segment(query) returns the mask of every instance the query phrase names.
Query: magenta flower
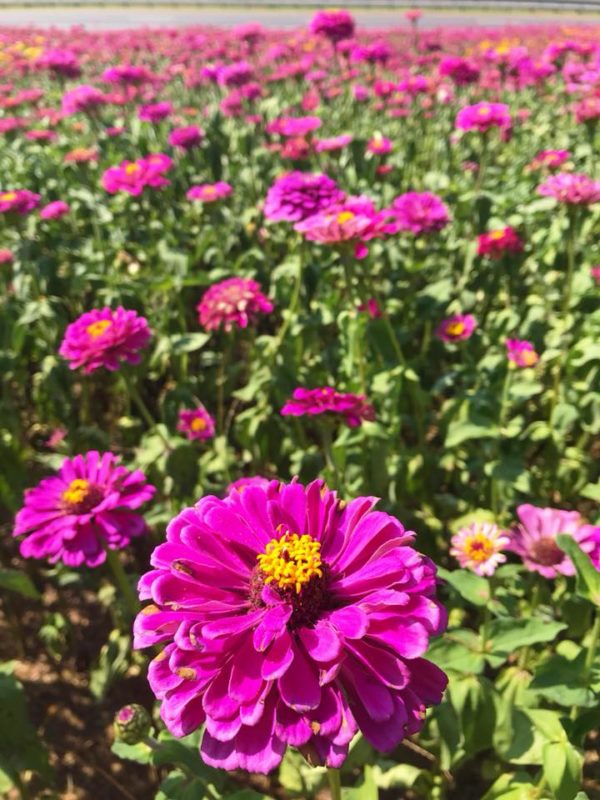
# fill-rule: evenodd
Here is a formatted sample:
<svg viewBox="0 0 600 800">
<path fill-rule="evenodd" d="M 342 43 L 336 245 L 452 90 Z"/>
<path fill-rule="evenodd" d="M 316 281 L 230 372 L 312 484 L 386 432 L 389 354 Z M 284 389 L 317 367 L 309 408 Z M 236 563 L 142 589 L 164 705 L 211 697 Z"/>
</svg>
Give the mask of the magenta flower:
<svg viewBox="0 0 600 800">
<path fill-rule="evenodd" d="M 521 368 L 530 367 L 535 366 L 539 360 L 539 356 L 532 343 L 526 340 L 512 339 L 506 339 L 507 357 L 510 362 Z"/>
<path fill-rule="evenodd" d="M 436 336 L 446 342 L 454 342 L 469 339 L 477 325 L 474 317 L 470 315 L 457 314 L 442 321 L 436 331 Z"/>
<path fill-rule="evenodd" d="M 173 162 L 166 154 L 157 153 L 139 159 L 134 162 L 124 161 L 119 165 L 111 167 L 104 172 L 101 179 L 103 188 L 112 194 L 122 191 L 134 196 L 139 196 L 146 187 L 159 188 L 169 185 L 170 181 L 163 176 L 169 171 Z"/>
<path fill-rule="evenodd" d="M 40 217 L 45 220 L 59 219 L 69 213 L 70 209 L 68 203 L 59 200 L 51 202 L 41 209 L 40 213 Z"/>
<path fill-rule="evenodd" d="M 173 129 L 169 134 L 168 141 L 171 146 L 185 150 L 189 150 L 200 144 L 204 136 L 204 131 L 197 126 L 192 125 Z"/>
<path fill-rule="evenodd" d="M 10 249 L 6 248 L 0 248 L 0 264 L 12 264 L 14 261 L 14 253 Z"/>
<path fill-rule="evenodd" d="M 353 138 L 351 134 L 342 134 L 337 136 L 323 139 L 318 139 L 315 143 L 315 152 L 331 152 L 341 150 L 348 146 L 352 141 Z"/>
<path fill-rule="evenodd" d="M 214 437 L 215 433 L 215 426 L 214 419 L 203 406 L 193 409 L 184 409 L 179 412 L 179 420 L 177 426 L 177 430 L 183 432 L 189 440 L 207 440 Z"/>
<path fill-rule="evenodd" d="M 153 497 L 156 488 L 146 482 L 145 476 L 138 470 L 132 472 L 116 464 L 117 458 L 114 454 L 91 451 L 85 454 L 65 459 L 57 475 L 43 480 L 36 487 L 25 492 L 24 506 L 16 516 L 13 536 L 26 535 L 19 548 L 24 558 L 48 559 L 52 564 L 61 561 L 68 566 L 81 566 L 96 567 L 106 560 L 106 549 L 118 550 L 127 546 L 131 539 L 145 533 L 146 527 L 143 517 L 131 511 Z"/>
<path fill-rule="evenodd" d="M 264 206 L 264 214 L 267 219 L 273 222 L 281 221 L 298 222 L 308 218 L 328 207 L 344 201 L 345 193 L 340 189 L 335 181 L 325 174 L 317 174 L 292 171 L 277 178 L 269 189 L 266 198 Z"/>
<path fill-rule="evenodd" d="M 376 155 L 385 155 L 390 153 L 393 149 L 393 145 L 391 140 L 379 134 L 375 134 L 368 142 L 366 146 L 366 151 Z"/>
<path fill-rule="evenodd" d="M 375 412 L 373 406 L 369 404 L 364 396 L 339 392 L 335 388 L 327 386 L 313 389 L 309 389 L 300 387 L 294 390 L 291 400 L 284 405 L 280 413 L 284 416 L 312 416 L 324 414 L 331 414 L 342 418 L 349 427 L 359 427 L 364 420 L 371 421 L 375 419 Z"/>
<path fill-rule="evenodd" d="M 109 83 L 117 83 L 125 85 L 140 85 L 151 82 L 154 76 L 146 67 L 137 65 L 122 64 L 106 69 L 102 75 L 102 80 Z"/>
<path fill-rule="evenodd" d="M 317 11 L 311 20 L 308 27 L 310 32 L 315 35 L 321 35 L 327 38 L 334 43 L 346 39 L 350 39 L 354 35 L 355 25 L 354 19 L 350 13 L 343 9 L 329 9 Z"/>
<path fill-rule="evenodd" d="M 21 215 L 25 215 L 39 206 L 41 196 L 28 190 L 21 189 L 3 192 L 0 192 L 0 213 L 16 213 Z"/>
<path fill-rule="evenodd" d="M 62 110 L 65 115 L 72 115 L 81 112 L 91 113 L 101 106 L 107 104 L 107 98 L 100 90 L 93 86 L 84 84 L 73 88 L 64 93 L 62 100 Z"/>
<path fill-rule="evenodd" d="M 534 158 L 529 165 L 528 169 L 538 169 L 542 168 L 555 169 L 563 165 L 571 156 L 570 150 L 541 150 Z"/>
<path fill-rule="evenodd" d="M 393 212 L 398 231 L 408 231 L 416 235 L 437 232 L 443 229 L 449 222 L 449 210 L 438 195 L 428 192 L 408 192 L 396 198 L 393 202 L 391 211 Z"/>
<path fill-rule="evenodd" d="M 267 489 L 272 482 L 276 485 L 280 482 L 261 476 L 249 476 L 247 477 L 242 477 L 229 484 L 226 489 L 226 494 L 230 494 L 234 492 L 238 492 L 240 493 L 250 486 L 260 487 L 266 489 Z"/>
<path fill-rule="evenodd" d="M 83 368 L 86 375 L 102 367 L 115 372 L 123 361 L 133 364 L 139 363 L 141 359 L 140 351 L 148 345 L 152 335 L 145 317 L 138 316 L 137 312 L 119 307 L 115 310 L 106 307 L 87 312 L 68 326 L 58 353 L 68 361 L 71 369 Z"/>
<path fill-rule="evenodd" d="M 154 550 L 151 570 L 139 582 L 140 598 L 152 601 L 135 619 L 134 647 L 166 646 L 149 667 L 150 686 L 161 703 L 161 716 L 173 736 L 184 736 L 206 724 L 200 749 L 204 762 L 215 767 L 266 773 L 278 766 L 288 745 L 310 754 L 311 762 L 338 768 L 345 759 L 350 741 L 359 729 L 378 750 L 389 751 L 422 727 L 426 707 L 440 702 L 447 680 L 443 672 L 423 657 L 431 637 L 444 629 L 447 615 L 435 595 L 435 565 L 412 548 L 414 536 L 389 514 L 373 511 L 375 499 L 362 497 L 343 503 L 319 480 L 305 487 L 295 481 L 287 485 L 273 481 L 266 486 L 249 486 L 222 499 L 206 496 L 175 518 L 167 527 L 167 541 Z"/>
<path fill-rule="evenodd" d="M 274 307 L 272 302 L 262 292 L 258 283 L 251 279 L 234 277 L 217 283 L 213 285 L 206 291 L 197 307 L 200 324 L 207 330 L 215 330 L 222 326 L 228 332 L 234 327 L 246 328 L 258 315 L 271 313 Z"/>
<path fill-rule="evenodd" d="M 308 116 L 299 118 L 284 117 L 278 118 L 269 123 L 266 127 L 266 132 L 272 134 L 274 133 L 284 137 L 304 137 L 318 129 L 322 123 L 320 117 Z"/>
<path fill-rule="evenodd" d="M 218 83 L 223 86 L 230 87 L 241 87 L 249 83 L 254 80 L 255 74 L 254 69 L 249 62 L 243 60 L 219 67 L 217 71 L 216 78 Z"/>
<path fill-rule="evenodd" d="M 457 86 L 462 86 L 477 82 L 479 78 L 480 72 L 478 65 L 471 60 L 457 56 L 446 56 L 440 61 L 438 69 L 441 77 L 449 77 Z"/>
<path fill-rule="evenodd" d="M 457 559 L 461 568 L 470 570 L 479 575 L 493 575 L 498 566 L 506 561 L 506 557 L 501 551 L 509 545 L 509 538 L 497 529 L 496 524 L 474 522 L 470 526 L 460 529 L 457 534 L 452 536 L 450 554 Z"/>
<path fill-rule="evenodd" d="M 570 205 L 590 205 L 600 202 L 600 182 L 583 173 L 560 173 L 549 177 L 538 188 L 538 194 L 554 198 L 556 201 Z"/>
<path fill-rule="evenodd" d="M 586 553 L 594 555 L 600 552 L 600 527 L 585 523 L 578 512 L 549 508 L 541 508 L 528 504 L 523 504 L 516 509 L 521 524 L 509 531 L 510 542 L 507 548 L 521 557 L 526 568 L 531 571 L 537 572 L 546 578 L 555 578 L 559 574 L 570 576 L 575 574 L 575 569 L 571 560 L 557 545 L 556 538 L 560 533 L 572 536 Z M 596 561 L 595 566 L 600 570 L 600 561 Z"/>
<path fill-rule="evenodd" d="M 493 103 L 481 102 L 474 105 L 466 106 L 459 111 L 454 125 L 459 129 L 464 130 L 477 130 L 481 132 L 485 132 L 494 126 L 503 129 L 511 128 L 511 118 L 509 109 L 507 105 L 500 103 Z"/>
<path fill-rule="evenodd" d="M 36 65 L 54 74 L 63 77 L 73 78 L 78 77 L 81 73 L 81 69 L 76 54 L 69 50 L 55 49 L 46 51 L 36 62 Z"/>
<path fill-rule="evenodd" d="M 494 260 L 500 259 L 505 253 L 512 254 L 517 254 L 523 251 L 524 243 L 515 229 L 507 225 L 507 227 L 478 235 L 477 246 L 477 253 L 481 256 L 486 256 Z"/>
<path fill-rule="evenodd" d="M 221 181 L 212 184 L 202 184 L 191 187 L 186 194 L 187 199 L 193 201 L 197 201 L 205 203 L 212 203 L 223 199 L 229 196 L 232 192 L 231 184 Z"/>
<path fill-rule="evenodd" d="M 146 121 L 152 123 L 157 123 L 167 118 L 172 112 L 172 104 L 169 102 L 158 102 L 160 103 L 141 105 L 138 111 L 138 118 L 142 121 Z"/>
</svg>

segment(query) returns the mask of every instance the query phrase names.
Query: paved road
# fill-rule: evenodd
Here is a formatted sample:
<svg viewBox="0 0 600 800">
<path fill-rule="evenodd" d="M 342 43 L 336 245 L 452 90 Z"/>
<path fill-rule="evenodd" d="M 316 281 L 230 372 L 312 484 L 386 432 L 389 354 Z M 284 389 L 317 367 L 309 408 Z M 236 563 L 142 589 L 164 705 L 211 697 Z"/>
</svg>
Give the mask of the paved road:
<svg viewBox="0 0 600 800">
<path fill-rule="evenodd" d="M 11 8 L 3 9 L 0 5 L 0 25 L 27 25 L 68 27 L 75 24 L 82 25 L 90 29 L 119 29 L 137 27 L 148 27 L 200 25 L 231 26 L 251 21 L 259 22 L 266 26 L 274 28 L 285 28 L 305 25 L 314 13 L 314 9 L 216 8 L 139 8 L 115 7 Z M 491 27 L 509 24 L 549 24 L 558 22 L 563 24 L 584 23 L 600 24 L 600 13 L 594 15 L 566 14 L 555 15 L 545 12 L 531 13 L 517 12 L 479 13 L 475 11 L 456 12 L 436 11 L 425 11 L 421 23 L 422 27 L 452 26 Z M 387 28 L 406 24 L 402 9 L 390 10 L 374 9 L 369 11 L 359 10 L 354 12 L 359 25 L 372 28 Z"/>
</svg>

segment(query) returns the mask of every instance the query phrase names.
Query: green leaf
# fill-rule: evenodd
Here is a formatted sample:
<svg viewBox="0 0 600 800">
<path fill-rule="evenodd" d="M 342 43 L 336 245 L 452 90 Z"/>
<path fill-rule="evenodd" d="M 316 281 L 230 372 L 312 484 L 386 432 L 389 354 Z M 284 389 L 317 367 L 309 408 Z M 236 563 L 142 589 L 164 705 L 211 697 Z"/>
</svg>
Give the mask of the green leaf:
<svg viewBox="0 0 600 800">
<path fill-rule="evenodd" d="M 112 743 L 111 751 L 120 758 L 126 760 L 135 762 L 141 764 L 148 764 L 152 762 L 152 750 L 147 744 L 140 742 L 134 745 L 127 744 L 121 741 L 116 741 Z"/>
<path fill-rule="evenodd" d="M 553 793 L 556 800 L 571 800 L 581 787 L 582 757 L 569 742 L 549 742 L 544 746 L 543 760 L 544 775 Z"/>
<path fill-rule="evenodd" d="M 493 655 L 509 656 L 518 648 L 538 643 L 554 640 L 558 634 L 566 628 L 565 623 L 536 618 L 524 619 L 503 618 L 495 620 L 490 624 L 488 634 L 488 644 Z"/>
<path fill-rule="evenodd" d="M 442 568 L 438 568 L 438 575 L 455 589 L 464 599 L 473 604 L 479 606 L 487 605 L 490 600 L 490 589 L 489 582 L 484 578 L 466 570 L 459 570 L 449 571 Z"/>
<path fill-rule="evenodd" d="M 107 641 L 102 647 L 97 661 L 90 673 L 90 691 L 95 698 L 102 698 L 112 684 L 126 673 L 130 663 L 131 643 L 130 637 L 122 634 L 117 630 L 112 630 Z"/>
<path fill-rule="evenodd" d="M 482 800 L 531 800 L 536 788 L 531 782 L 530 776 L 526 772 L 523 771 L 514 773 L 505 773 L 500 776 L 482 798 Z"/>
<path fill-rule="evenodd" d="M 561 654 L 554 654 L 546 661 L 536 668 L 534 676 L 529 688 L 543 698 L 564 707 L 580 706 L 585 707 L 594 705 L 596 701 L 593 691 L 586 684 L 584 674 L 585 650 L 578 648 L 578 652 L 575 658 L 568 658 Z"/>
<path fill-rule="evenodd" d="M 485 664 L 484 657 L 480 650 L 480 639 L 474 632 L 467 630 L 454 630 L 433 641 L 427 652 L 427 657 L 442 669 L 463 673 L 469 673 L 478 674 L 482 672 Z"/>
<path fill-rule="evenodd" d="M 364 773 L 362 781 L 355 787 L 349 788 L 343 787 L 341 792 L 342 800 L 378 800 L 378 791 L 372 766 L 366 765 L 364 769 Z"/>
<path fill-rule="evenodd" d="M 584 497 L 600 503 L 600 484 L 587 483 L 580 491 L 580 495 Z"/>
<path fill-rule="evenodd" d="M 32 599 L 39 599 L 40 595 L 36 588 L 26 573 L 19 570 L 5 569 L 0 569 L 0 589 L 10 590 Z"/>
<path fill-rule="evenodd" d="M 575 567 L 577 575 L 576 586 L 576 593 L 588 600 L 600 607 L 600 572 L 595 568 L 587 554 L 583 551 L 575 540 L 571 536 L 564 534 L 559 534 L 556 540 L 558 545 L 571 559 Z"/>
<path fill-rule="evenodd" d="M 488 424 L 480 424 L 468 421 L 454 420 L 449 425 L 445 441 L 445 448 L 453 448 L 469 440 L 475 439 L 498 438 L 499 434 L 499 429 L 497 425 L 491 422 Z"/>
</svg>

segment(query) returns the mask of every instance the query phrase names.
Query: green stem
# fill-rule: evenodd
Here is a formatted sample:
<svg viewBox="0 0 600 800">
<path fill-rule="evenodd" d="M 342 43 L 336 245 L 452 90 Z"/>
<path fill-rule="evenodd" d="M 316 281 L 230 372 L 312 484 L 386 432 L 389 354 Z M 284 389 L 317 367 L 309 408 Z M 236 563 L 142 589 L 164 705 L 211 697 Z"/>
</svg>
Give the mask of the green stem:
<svg viewBox="0 0 600 800">
<path fill-rule="evenodd" d="M 499 436 L 497 442 L 496 458 L 499 459 L 502 439 L 502 433 L 505 422 L 508 409 L 508 400 L 512 371 L 509 365 L 507 367 L 502 391 L 499 418 Z M 497 517 L 500 511 L 500 488 L 498 479 L 492 475 L 490 487 L 491 497 L 491 506 L 495 517 Z"/>
<path fill-rule="evenodd" d="M 361 392 L 366 394 L 366 373 L 364 351 L 360 339 L 358 326 L 361 320 L 357 319 L 357 329 L 355 329 L 355 334 L 351 343 L 358 371 Z M 353 276 L 353 270 L 352 265 L 347 254 L 344 251 L 341 256 L 345 279 L 347 292 L 354 315 L 356 316 L 358 303 L 354 295 Z"/>
<path fill-rule="evenodd" d="M 590 680 L 591 673 L 595 659 L 598 646 L 600 639 L 600 608 L 597 608 L 595 614 L 595 618 L 584 666 L 584 671 L 583 675 L 585 684 L 587 686 Z"/>
<path fill-rule="evenodd" d="M 107 562 L 112 572 L 118 587 L 125 602 L 129 614 L 133 617 L 138 613 L 140 607 L 137 597 L 125 572 L 122 565 L 117 552 L 106 547 Z"/>
<path fill-rule="evenodd" d="M 333 452 L 331 430 L 325 423 L 324 425 L 320 426 L 320 430 L 326 464 L 329 471 L 332 474 L 335 486 L 331 487 L 338 491 L 342 489 L 339 473 Z"/>
<path fill-rule="evenodd" d="M 303 273 L 303 260 L 300 255 L 298 267 L 290 301 L 284 321 L 280 327 L 272 346 L 267 352 L 270 359 L 274 359 L 280 348 L 291 325 L 296 313 L 298 307 L 302 283 Z"/>
<path fill-rule="evenodd" d="M 327 775 L 330 787 L 331 795 L 331 800 L 341 800 L 342 795 L 341 790 L 341 781 L 340 770 L 336 768 L 327 768 Z"/>
<path fill-rule="evenodd" d="M 158 434 L 165 444 L 167 449 L 170 450 L 171 446 L 168 440 L 157 425 L 157 423 L 140 394 L 134 379 L 127 375 L 123 371 L 123 377 L 127 391 L 150 430 L 155 430 Z"/>
</svg>

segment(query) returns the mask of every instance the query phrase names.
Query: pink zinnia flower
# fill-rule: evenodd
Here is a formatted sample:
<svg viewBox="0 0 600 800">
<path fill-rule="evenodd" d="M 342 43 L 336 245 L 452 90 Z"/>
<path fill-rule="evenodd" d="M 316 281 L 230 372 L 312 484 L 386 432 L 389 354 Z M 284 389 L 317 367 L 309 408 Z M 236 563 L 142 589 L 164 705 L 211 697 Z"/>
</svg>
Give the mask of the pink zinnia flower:
<svg viewBox="0 0 600 800">
<path fill-rule="evenodd" d="M 600 265 L 595 266 L 591 267 L 590 272 L 592 277 L 596 282 L 596 283 L 600 284 Z"/>
<path fill-rule="evenodd" d="M 269 189 L 265 200 L 264 211 L 265 218 L 273 222 L 280 221 L 299 222 L 338 202 L 343 202 L 345 195 L 334 180 L 324 174 L 317 174 L 292 171 L 277 178 Z"/>
<path fill-rule="evenodd" d="M 46 51 L 36 62 L 36 65 L 56 75 L 72 78 L 77 77 L 81 74 L 81 69 L 76 54 L 68 50 L 55 49 Z"/>
<path fill-rule="evenodd" d="M 239 61 L 219 67 L 216 75 L 217 81 L 220 85 L 230 87 L 241 87 L 249 83 L 254 80 L 255 74 L 254 69 L 250 63 L 246 61 Z"/>
<path fill-rule="evenodd" d="M 596 553 L 600 540 L 600 527 L 585 523 L 578 512 L 549 508 L 541 508 L 528 504 L 522 504 L 516 510 L 521 524 L 509 531 L 510 541 L 507 548 L 521 557 L 526 568 L 540 574 L 546 578 L 555 578 L 558 574 L 567 575 L 575 575 L 575 569 L 571 560 L 557 545 L 556 538 L 560 533 L 572 536 L 586 553 Z M 600 563 L 596 563 L 596 568 L 600 569 Z"/>
<path fill-rule="evenodd" d="M 153 74 L 145 67 L 136 65 L 122 64 L 106 69 L 101 76 L 103 81 L 110 83 L 119 83 L 125 85 L 139 85 L 153 81 Z"/>
<path fill-rule="evenodd" d="M 539 195 L 551 197 L 560 202 L 570 205 L 590 205 L 600 202 L 600 182 L 585 174 L 579 173 L 560 173 L 549 177 L 538 188 Z"/>
<path fill-rule="evenodd" d="M 507 226 L 507 227 L 482 234 L 478 236 L 477 245 L 477 253 L 481 256 L 487 256 L 492 259 L 496 260 L 502 257 L 505 253 L 516 254 L 522 252 L 524 245 L 522 240 L 517 232 L 514 228 Z"/>
<path fill-rule="evenodd" d="M 107 99 L 103 93 L 95 87 L 90 85 L 80 85 L 66 92 L 62 98 L 62 112 L 67 115 L 72 115 L 79 112 L 91 112 L 103 105 L 107 104 Z"/>
<path fill-rule="evenodd" d="M 539 169 L 544 167 L 550 169 L 555 169 L 563 165 L 571 156 L 570 150 L 543 150 L 536 155 L 529 165 L 528 169 Z"/>
<path fill-rule="evenodd" d="M 251 279 L 235 277 L 214 284 L 206 291 L 197 307 L 200 324 L 207 330 L 216 330 L 222 325 L 227 332 L 234 327 L 246 328 L 254 320 L 257 315 L 271 313 L 274 307 L 272 302 L 262 292 L 258 283 Z"/>
<path fill-rule="evenodd" d="M 247 477 L 242 477 L 231 483 L 227 486 L 226 491 L 227 495 L 237 492 L 241 493 L 247 488 L 251 486 L 258 487 L 266 489 L 273 481 L 271 479 L 261 476 L 249 476 Z M 280 482 L 274 481 L 275 486 Z"/>
<path fill-rule="evenodd" d="M 523 368 L 535 366 L 539 360 L 539 356 L 532 343 L 526 340 L 512 339 L 506 339 L 507 359 L 518 367 Z"/>
<path fill-rule="evenodd" d="M 215 433 L 215 427 L 214 420 L 205 408 L 203 406 L 193 409 L 184 409 L 179 412 L 179 420 L 176 429 L 182 432 L 191 440 L 207 440 L 214 437 Z"/>
<path fill-rule="evenodd" d="M 172 104 L 169 102 L 158 102 L 160 103 L 141 105 L 138 111 L 138 117 L 141 121 L 145 121 L 153 123 L 159 122 L 168 117 L 172 112 Z"/>
<path fill-rule="evenodd" d="M 408 192 L 394 199 L 391 211 L 393 212 L 398 231 L 409 231 L 416 235 L 437 232 L 443 229 L 449 222 L 449 212 L 447 207 L 439 196 L 429 192 Z"/>
<path fill-rule="evenodd" d="M 310 32 L 315 35 L 322 35 L 335 43 L 344 39 L 349 39 L 354 35 L 355 25 L 354 19 L 350 13 L 343 9 L 318 10 L 311 20 L 308 27 Z"/>
<path fill-rule="evenodd" d="M 391 140 L 379 134 L 375 134 L 367 143 L 366 148 L 367 152 L 378 155 L 385 155 L 391 152 L 393 148 L 393 145 Z"/>
<path fill-rule="evenodd" d="M 12 264 L 14 260 L 14 255 L 12 251 L 6 248 L 0 248 L 0 264 Z"/>
<path fill-rule="evenodd" d="M 459 111 L 454 125 L 459 129 L 464 130 L 477 130 L 481 132 L 485 132 L 493 127 L 506 128 L 511 128 L 511 118 L 509 109 L 507 105 L 500 103 L 481 102 L 474 105 L 466 106 Z"/>
<path fill-rule="evenodd" d="M 60 355 L 68 361 L 71 369 L 83 367 L 86 375 L 102 367 L 112 371 L 117 370 L 123 360 L 133 365 L 139 363 L 141 359 L 140 351 L 148 345 L 151 335 L 147 320 L 136 312 L 119 307 L 115 310 L 106 307 L 87 312 L 68 326 L 59 350 Z"/>
<path fill-rule="evenodd" d="M 375 748 L 388 752 L 423 726 L 426 707 L 440 702 L 448 679 L 441 670 L 423 657 L 431 637 L 444 630 L 447 614 L 435 596 L 435 565 L 411 547 L 415 536 L 387 513 L 373 511 L 375 499 L 362 497 L 343 503 L 322 482 L 281 484 L 274 481 L 265 486 L 249 486 L 222 499 L 206 495 L 168 524 L 167 541 L 154 550 L 151 570 L 139 582 L 140 598 L 152 601 L 137 617 L 134 628 L 135 648 L 163 645 L 162 653 L 151 662 L 148 676 L 152 690 L 161 702 L 161 715 L 172 735 L 184 736 L 205 725 L 200 751 L 204 762 L 215 767 L 266 773 L 278 766 L 289 744 L 311 754 L 311 762 L 338 768 L 346 758 L 349 742 L 359 729 Z"/>
<path fill-rule="evenodd" d="M 39 206 L 41 196 L 28 190 L 20 189 L 22 190 L 16 190 L 0 192 L 0 213 L 16 213 L 21 215 L 25 215 Z"/>
<path fill-rule="evenodd" d="M 287 117 L 283 117 L 275 119 L 266 126 L 266 132 L 272 134 L 274 133 L 284 137 L 304 137 L 318 129 L 322 123 L 320 117 L 308 116 L 295 118 Z"/>
<path fill-rule="evenodd" d="M 84 565 L 95 568 L 106 560 L 106 549 L 118 550 L 127 546 L 131 539 L 145 533 L 146 527 L 143 517 L 131 511 L 154 497 L 155 488 L 146 482 L 145 476 L 138 470 L 132 472 L 116 464 L 117 459 L 114 454 L 91 451 L 85 454 L 65 459 L 57 475 L 43 480 L 36 487 L 25 492 L 24 507 L 17 513 L 13 536 L 26 535 L 19 548 L 24 558 L 46 558 L 52 563 L 60 561 L 71 567 Z"/>
<path fill-rule="evenodd" d="M 446 56 L 440 61 L 438 69 L 439 73 L 442 77 L 449 77 L 457 86 L 462 86 L 477 82 L 480 72 L 478 65 L 471 60 L 457 56 Z"/>
<path fill-rule="evenodd" d="M 69 213 L 70 209 L 68 203 L 59 200 L 50 203 L 40 210 L 40 217 L 46 220 L 55 219 L 59 219 Z"/>
<path fill-rule="evenodd" d="M 280 413 L 284 416 L 312 416 L 324 414 L 331 414 L 342 417 L 349 427 L 359 427 L 364 420 L 371 421 L 375 419 L 375 412 L 373 406 L 369 404 L 364 396 L 339 392 L 335 388 L 327 386 L 313 389 L 309 389 L 300 387 L 294 390 L 291 400 L 284 405 Z"/>
<path fill-rule="evenodd" d="M 231 185 L 222 181 L 211 184 L 202 184 L 191 187 L 186 194 L 187 199 L 193 201 L 199 201 L 205 203 L 212 203 L 223 199 L 227 197 L 232 193 L 232 189 Z"/>
<path fill-rule="evenodd" d="M 197 126 L 192 125 L 173 129 L 169 134 L 168 141 L 170 145 L 184 150 L 188 150 L 200 144 L 204 136 L 204 131 Z"/>
<path fill-rule="evenodd" d="M 474 522 L 470 526 L 460 529 L 457 534 L 452 537 L 450 554 L 457 559 L 462 569 L 468 569 L 479 575 L 492 575 L 496 570 L 498 566 L 506 561 L 506 556 L 501 552 L 509 543 L 509 538 L 500 532 L 495 524 Z"/>
<path fill-rule="evenodd" d="M 436 335 L 442 340 L 446 342 L 454 342 L 469 339 L 477 325 L 474 317 L 470 315 L 457 314 L 442 321 L 436 331 Z"/>
<path fill-rule="evenodd" d="M 409 9 L 404 13 L 404 17 L 409 21 L 413 23 L 417 22 L 422 16 L 422 11 L 418 9 Z"/>
<path fill-rule="evenodd" d="M 119 165 L 111 167 L 104 172 L 101 180 L 103 188 L 112 194 L 122 191 L 134 196 L 139 196 L 146 187 L 159 188 L 169 185 L 170 181 L 163 176 L 169 171 L 173 164 L 172 159 L 160 152 L 137 160 L 135 162 L 125 161 Z"/>
<path fill-rule="evenodd" d="M 315 152 L 328 152 L 341 150 L 348 146 L 351 142 L 353 138 L 351 134 L 341 134 L 341 135 L 324 139 L 317 139 L 315 143 Z"/>
</svg>

